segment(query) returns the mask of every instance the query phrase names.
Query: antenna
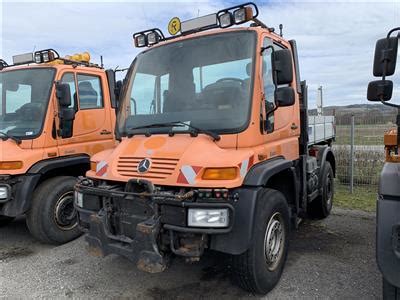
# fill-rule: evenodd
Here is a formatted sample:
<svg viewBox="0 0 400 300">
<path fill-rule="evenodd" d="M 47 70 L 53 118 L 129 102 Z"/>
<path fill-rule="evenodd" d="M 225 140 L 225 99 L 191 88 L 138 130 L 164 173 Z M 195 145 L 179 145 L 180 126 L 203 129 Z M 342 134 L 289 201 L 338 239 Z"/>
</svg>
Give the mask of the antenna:
<svg viewBox="0 0 400 300">
<path fill-rule="evenodd" d="M 103 57 L 104 56 L 100 55 L 101 67 L 102 69 L 104 66 L 103 61 Z"/>
<path fill-rule="evenodd" d="M 280 36 L 283 37 L 283 24 L 279 24 Z"/>
</svg>

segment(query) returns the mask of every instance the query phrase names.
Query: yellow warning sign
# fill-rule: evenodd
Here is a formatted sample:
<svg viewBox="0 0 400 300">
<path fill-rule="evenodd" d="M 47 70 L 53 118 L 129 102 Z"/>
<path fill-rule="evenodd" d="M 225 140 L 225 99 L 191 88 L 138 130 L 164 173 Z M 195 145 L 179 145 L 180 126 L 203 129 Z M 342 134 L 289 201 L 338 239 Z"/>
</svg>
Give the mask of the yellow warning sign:
<svg viewBox="0 0 400 300">
<path fill-rule="evenodd" d="M 171 19 L 168 25 L 168 31 L 171 35 L 175 35 L 180 31 L 181 27 L 181 23 L 179 18 L 177 17 L 175 17 Z"/>
</svg>

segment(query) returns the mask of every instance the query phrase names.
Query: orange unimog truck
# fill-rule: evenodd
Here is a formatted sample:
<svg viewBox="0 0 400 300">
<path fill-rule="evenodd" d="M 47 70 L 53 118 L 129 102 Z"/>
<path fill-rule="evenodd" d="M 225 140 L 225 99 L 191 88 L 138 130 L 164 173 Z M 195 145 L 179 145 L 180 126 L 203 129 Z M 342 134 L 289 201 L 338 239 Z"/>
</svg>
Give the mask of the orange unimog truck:
<svg viewBox="0 0 400 300">
<path fill-rule="evenodd" d="M 277 284 L 286 261 L 290 228 L 298 225 L 299 219 L 304 217 L 323 218 L 329 215 L 332 207 L 335 159 L 330 147 L 334 136 L 333 117 L 316 116 L 308 118 L 306 83 L 301 82 L 295 40 L 288 41 L 257 19 L 258 9 L 252 2 L 222 10 L 217 13 L 182 22 L 176 17 L 169 23 L 169 32 L 177 36 L 166 37 L 158 28 L 133 34 L 136 47 L 150 47 L 137 56 L 129 69 L 123 89 L 117 124 L 123 141 L 113 150 L 104 151 L 92 157 L 90 171 L 76 184 L 75 205 L 79 214 L 80 225 L 88 232 L 86 238 L 91 253 L 99 255 L 120 254 L 135 262 L 140 269 L 150 272 L 164 271 L 172 254 L 182 256 L 190 260 L 198 260 L 205 251 L 212 250 L 228 254 L 232 257 L 233 276 L 241 287 L 254 293 L 265 294 Z M 244 23 L 252 20 L 250 27 L 228 29 L 231 25 Z"/>
<path fill-rule="evenodd" d="M 13 65 L 8 65 L 4 60 L 0 60 L 0 90 L 1 98 L 0 133 L 0 225 L 4 225 L 17 216 L 26 214 L 27 225 L 33 236 L 44 242 L 58 244 L 69 241 L 77 237 L 81 232 L 78 226 L 77 214 L 73 204 L 73 189 L 77 177 L 85 174 L 90 167 L 90 156 L 100 151 L 114 147 L 116 143 L 114 132 L 116 99 L 115 94 L 115 75 L 113 70 L 105 70 L 97 65 L 90 63 L 90 55 L 87 53 L 61 58 L 55 50 L 48 49 L 43 51 L 13 56 Z"/>
</svg>

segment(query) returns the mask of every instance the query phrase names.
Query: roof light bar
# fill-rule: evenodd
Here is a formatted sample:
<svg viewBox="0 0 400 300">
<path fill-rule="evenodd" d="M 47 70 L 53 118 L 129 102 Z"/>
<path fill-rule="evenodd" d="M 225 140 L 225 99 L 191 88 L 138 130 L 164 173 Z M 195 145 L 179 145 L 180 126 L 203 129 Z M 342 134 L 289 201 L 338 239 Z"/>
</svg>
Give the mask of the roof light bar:
<svg viewBox="0 0 400 300">
<path fill-rule="evenodd" d="M 1 59 L 0 60 L 0 71 L 4 68 L 9 66 L 5 60 Z"/>
<path fill-rule="evenodd" d="M 221 28 L 226 28 L 231 26 L 235 24 L 238 25 L 256 19 L 259 13 L 258 8 L 255 3 L 251 2 L 227 8 L 222 10 L 217 13 L 219 24 Z"/>
<path fill-rule="evenodd" d="M 159 41 L 164 40 L 165 40 L 165 37 L 161 30 L 157 28 L 152 28 L 154 29 L 147 30 L 133 34 L 134 44 L 135 42 L 135 47 L 142 47 L 151 46 L 158 43 Z"/>
<path fill-rule="evenodd" d="M 176 22 L 180 22 L 177 17 L 173 18 L 170 22 L 174 21 L 175 26 L 179 27 L 176 33 L 180 31 L 180 35 L 168 37 L 166 38 L 160 29 L 154 28 L 133 34 L 133 36 L 135 47 L 142 47 L 151 46 L 161 41 L 172 39 L 179 36 L 195 32 L 216 28 L 226 28 L 234 25 L 238 25 L 252 20 L 259 25 L 262 23 L 256 19 L 259 13 L 258 7 L 252 2 L 248 2 L 243 4 L 234 6 L 221 10 L 215 14 L 211 14 L 192 19 L 176 24 Z"/>
<path fill-rule="evenodd" d="M 43 63 L 47 63 L 54 60 L 59 58 L 59 56 L 58 52 L 53 49 L 47 49 L 43 50 L 37 51 L 34 53 L 34 62 L 38 64 Z"/>
</svg>

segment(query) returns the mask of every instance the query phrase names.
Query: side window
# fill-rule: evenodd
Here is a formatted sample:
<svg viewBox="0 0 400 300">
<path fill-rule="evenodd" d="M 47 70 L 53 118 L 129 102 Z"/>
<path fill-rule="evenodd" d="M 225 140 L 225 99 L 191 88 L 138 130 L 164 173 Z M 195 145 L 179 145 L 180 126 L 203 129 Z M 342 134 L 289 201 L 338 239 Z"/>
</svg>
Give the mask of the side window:
<svg viewBox="0 0 400 300">
<path fill-rule="evenodd" d="M 268 47 L 263 53 L 262 73 L 264 94 L 265 96 L 265 108 L 267 113 L 274 109 L 275 105 L 275 96 L 274 98 L 275 87 L 273 79 L 272 60 L 272 49 Z M 274 113 L 269 113 L 266 125 L 265 130 L 268 134 L 274 130 Z M 263 45 L 265 47 L 273 45 L 271 40 L 265 37 Z"/>
<path fill-rule="evenodd" d="M 77 99 L 76 90 L 75 77 L 73 73 L 65 73 L 62 78 L 60 83 L 64 83 L 69 85 L 70 89 L 71 100 L 71 104 L 69 108 L 74 108 L 76 111 L 77 107 Z"/>
<path fill-rule="evenodd" d="M 103 108 L 103 96 L 100 78 L 97 76 L 86 75 L 78 74 L 77 78 L 78 80 L 78 87 L 79 103 L 80 110 L 89 109 Z"/>
</svg>

